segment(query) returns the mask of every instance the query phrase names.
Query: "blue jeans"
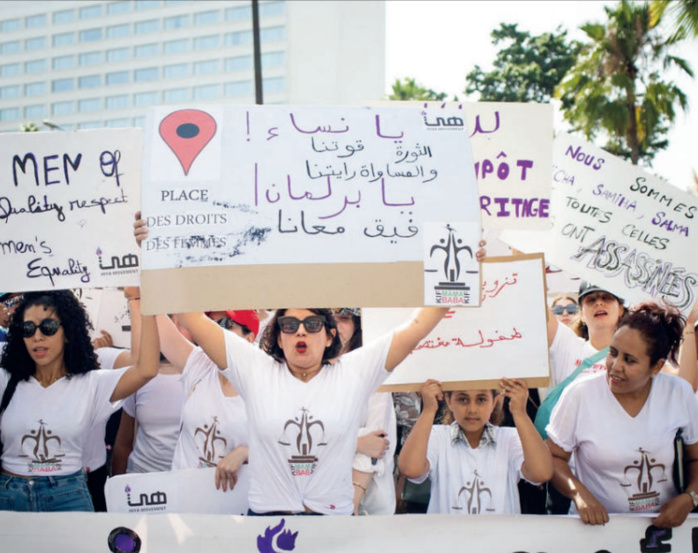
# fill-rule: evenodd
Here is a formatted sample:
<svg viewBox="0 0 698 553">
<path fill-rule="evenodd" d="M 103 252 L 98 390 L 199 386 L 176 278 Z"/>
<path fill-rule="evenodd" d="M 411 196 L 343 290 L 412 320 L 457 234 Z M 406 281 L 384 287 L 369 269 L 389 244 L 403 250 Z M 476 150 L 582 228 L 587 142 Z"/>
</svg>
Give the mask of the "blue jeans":
<svg viewBox="0 0 698 553">
<path fill-rule="evenodd" d="M 0 510 L 6 510 L 32 512 L 83 511 L 95 511 L 87 485 L 86 475 L 81 471 L 73 474 L 62 476 L 41 476 L 29 478 L 23 478 L 0 473 Z"/>
</svg>

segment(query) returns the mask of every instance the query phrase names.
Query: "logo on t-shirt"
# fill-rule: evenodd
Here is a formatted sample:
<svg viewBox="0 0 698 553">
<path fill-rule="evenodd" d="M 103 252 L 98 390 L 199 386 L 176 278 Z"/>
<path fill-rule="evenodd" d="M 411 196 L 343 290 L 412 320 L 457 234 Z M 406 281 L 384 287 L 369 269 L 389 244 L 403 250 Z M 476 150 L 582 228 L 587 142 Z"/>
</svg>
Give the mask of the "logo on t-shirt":
<svg viewBox="0 0 698 553">
<path fill-rule="evenodd" d="M 651 453 L 640 448 L 638 449 L 639 457 L 632 461 L 631 465 L 625 467 L 623 472 L 624 477 L 620 484 L 623 487 L 632 489 L 628 491 L 634 491 L 633 495 L 628 498 L 630 512 L 640 512 L 652 509 L 660 505 L 659 497 L 660 493 L 652 489 L 654 483 L 661 483 L 667 480 L 665 464 L 657 463 L 655 459 L 651 457 Z"/>
<path fill-rule="evenodd" d="M 469 514 L 479 514 L 485 512 L 494 512 L 495 510 L 492 501 L 492 494 L 491 489 L 486 486 L 484 481 L 480 476 L 476 469 L 471 480 L 461 487 L 457 495 L 455 505 L 451 507 L 455 510 L 465 510 Z"/>
<path fill-rule="evenodd" d="M 312 475 L 316 467 L 318 458 L 315 454 L 318 447 L 327 445 L 324 429 L 324 424 L 319 420 L 313 420 L 313 416 L 309 414 L 309 410 L 301 407 L 301 416 L 287 421 L 284 426 L 283 434 L 277 442 L 282 445 L 293 447 L 296 453 L 288 459 L 292 475 L 297 476 L 307 476 Z"/>
<path fill-rule="evenodd" d="M 199 441 L 198 448 L 202 453 L 199 457 L 199 468 L 215 467 L 218 461 L 225 456 L 227 445 L 227 440 L 221 436 L 220 424 L 218 420 L 217 416 L 212 416 L 213 421 L 211 425 L 204 424 L 203 428 L 197 427 L 194 433 L 195 440 Z M 217 448 L 217 443 L 221 443 L 220 448 Z M 197 439 L 197 435 L 201 436 Z"/>
<path fill-rule="evenodd" d="M 29 434 L 23 435 L 20 444 L 20 452 L 19 457 L 24 457 L 29 459 L 28 464 L 28 472 L 40 472 L 47 473 L 59 471 L 61 467 L 62 458 L 65 454 L 62 449 L 61 439 L 51 431 L 43 420 L 39 420 L 39 424 L 38 428 L 30 430 Z"/>
</svg>

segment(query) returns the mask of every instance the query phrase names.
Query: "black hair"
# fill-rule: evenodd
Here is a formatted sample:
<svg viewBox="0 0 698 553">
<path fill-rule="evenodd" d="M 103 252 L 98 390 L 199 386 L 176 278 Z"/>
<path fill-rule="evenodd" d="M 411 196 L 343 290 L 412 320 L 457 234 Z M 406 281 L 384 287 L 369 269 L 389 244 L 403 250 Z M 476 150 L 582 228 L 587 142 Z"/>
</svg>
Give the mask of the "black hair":
<svg viewBox="0 0 698 553">
<path fill-rule="evenodd" d="M 497 401 L 497 397 L 500 393 L 500 390 L 496 389 L 490 389 L 495 405 L 488 422 L 493 425 L 498 426 L 503 422 L 504 418 L 503 401 Z M 441 423 L 446 425 L 451 424 L 454 420 L 453 413 L 448 407 L 448 406 L 444 400 L 443 411 L 441 418 Z M 453 393 L 457 393 L 459 391 L 448 391 L 443 393 L 451 398 Z"/>
<path fill-rule="evenodd" d="M 362 334 L 361 317 L 354 314 L 350 313 L 351 318 L 354 325 L 354 332 L 348 342 L 347 347 L 347 352 L 355 350 L 363 345 L 362 340 Z M 333 316 L 336 316 L 338 314 L 333 312 Z"/>
</svg>

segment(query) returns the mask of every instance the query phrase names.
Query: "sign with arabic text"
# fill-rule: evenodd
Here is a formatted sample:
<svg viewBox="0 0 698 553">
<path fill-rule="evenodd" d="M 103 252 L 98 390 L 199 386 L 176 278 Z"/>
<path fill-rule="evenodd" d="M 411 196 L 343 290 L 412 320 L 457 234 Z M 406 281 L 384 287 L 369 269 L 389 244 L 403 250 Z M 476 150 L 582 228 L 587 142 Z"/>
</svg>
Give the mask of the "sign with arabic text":
<svg viewBox="0 0 698 553">
<path fill-rule="evenodd" d="M 418 391 L 428 378 L 442 381 L 446 390 L 497 388 L 501 377 L 525 379 L 531 387 L 548 385 L 549 372 L 543 256 L 539 254 L 488 258 L 481 264 L 482 294 L 480 308 L 474 309 L 452 309 L 437 326 L 393 372 L 381 388 L 382 391 Z M 412 309 L 362 309 L 362 328 L 365 341 L 382 335 L 409 319 Z"/>
<path fill-rule="evenodd" d="M 553 245 L 550 261 L 569 273 L 602 286 L 633 304 L 653 297 L 673 304 L 684 312 L 690 310 L 698 296 L 698 259 L 696 252 L 698 229 L 698 199 L 589 143 L 570 135 L 560 135 L 554 142 L 554 178 L 556 182 L 553 199 L 555 218 L 553 230 Z"/>
<path fill-rule="evenodd" d="M 149 110 L 146 133 L 143 197 L 143 215 L 149 227 L 149 237 L 143 244 L 143 308 L 145 313 L 226 308 L 259 308 L 293 304 L 318 307 L 330 305 L 421 305 L 423 301 L 423 260 L 424 224 L 430 221 L 465 221 L 479 223 L 477 191 L 466 126 L 461 112 L 445 110 L 432 119 L 413 109 L 338 107 L 317 108 L 280 106 L 209 106 L 204 109 L 160 107 Z"/>
<path fill-rule="evenodd" d="M 0 290 L 17 292 L 39 290 L 138 285 L 139 258 L 131 224 L 140 204 L 142 130 L 138 129 L 101 129 L 70 132 L 32 132 L 0 134 L 0 261 Z"/>
</svg>

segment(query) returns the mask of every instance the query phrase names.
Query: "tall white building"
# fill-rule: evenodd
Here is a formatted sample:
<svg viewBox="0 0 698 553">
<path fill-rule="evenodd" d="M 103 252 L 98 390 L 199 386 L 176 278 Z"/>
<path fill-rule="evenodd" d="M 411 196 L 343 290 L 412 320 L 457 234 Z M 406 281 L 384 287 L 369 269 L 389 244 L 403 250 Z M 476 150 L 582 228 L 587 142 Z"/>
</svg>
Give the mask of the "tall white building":
<svg viewBox="0 0 698 553">
<path fill-rule="evenodd" d="M 143 126 L 147 106 L 168 104 L 255 103 L 251 1 L 190 0 L 47 1 L 0 1 L 0 131 L 17 131 L 22 123 L 32 122 L 41 128 L 44 120 L 65 130 L 86 128 Z M 264 104 L 339 105 L 358 105 L 384 97 L 385 69 L 385 6 L 383 1 L 273 0 L 259 2 Z"/>
</svg>

